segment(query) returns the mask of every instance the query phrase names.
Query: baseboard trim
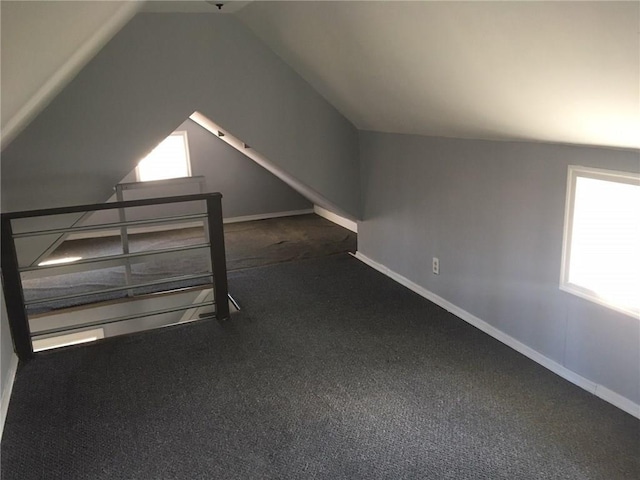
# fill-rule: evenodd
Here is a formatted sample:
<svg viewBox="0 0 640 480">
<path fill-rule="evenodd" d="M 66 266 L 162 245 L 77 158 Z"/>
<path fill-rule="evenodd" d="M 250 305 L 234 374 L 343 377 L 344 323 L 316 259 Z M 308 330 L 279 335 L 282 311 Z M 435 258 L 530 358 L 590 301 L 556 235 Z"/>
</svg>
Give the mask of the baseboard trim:
<svg viewBox="0 0 640 480">
<path fill-rule="evenodd" d="M 0 402 L 0 440 L 2 437 L 3 431 L 7 414 L 12 391 L 15 378 L 18 366 L 18 357 L 13 353 L 7 374 L 7 378 Z"/>
<path fill-rule="evenodd" d="M 235 223 L 268 219 L 309 214 L 314 213 L 314 209 L 303 209 L 297 210 L 280 212 L 260 214 L 243 216 L 233 217 L 227 218 L 223 220 L 223 223 Z"/>
<path fill-rule="evenodd" d="M 357 234 L 358 228 L 357 223 L 323 208 L 315 204 L 313 211 L 318 215 Z"/>
<path fill-rule="evenodd" d="M 463 309 L 415 283 L 385 266 L 375 261 L 358 251 L 354 257 L 371 267 L 444 309 L 517 351 L 561 377 L 591 393 L 635 417 L 640 419 L 640 405 L 588 379 L 581 376 L 512 337 Z"/>
<path fill-rule="evenodd" d="M 601 385 L 597 385 L 594 394 L 603 400 L 611 404 L 635 417 L 640 418 L 640 406 L 627 398 L 612 391 Z"/>
</svg>

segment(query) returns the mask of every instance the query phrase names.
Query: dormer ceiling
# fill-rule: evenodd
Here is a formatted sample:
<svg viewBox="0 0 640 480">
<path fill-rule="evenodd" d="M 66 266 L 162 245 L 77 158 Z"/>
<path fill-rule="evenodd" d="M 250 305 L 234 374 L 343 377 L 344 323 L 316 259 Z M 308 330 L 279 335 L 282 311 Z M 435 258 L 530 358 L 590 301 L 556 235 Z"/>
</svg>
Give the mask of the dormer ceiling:
<svg viewBox="0 0 640 480">
<path fill-rule="evenodd" d="M 256 1 L 239 10 L 235 15 L 361 130 L 480 139 L 519 140 L 640 148 L 640 48 L 639 39 L 640 11 L 638 2 L 388 2 Z"/>
<path fill-rule="evenodd" d="M 234 15 L 360 130 L 465 138 L 537 141 L 640 149 L 640 2 L 581 2 L 333 1 L 197 1 L 120 2 L 124 14 L 111 15 L 116 5 L 109 2 L 75 2 L 70 13 L 65 15 L 66 2 L 2 2 L 3 26 L 2 147 L 33 118 L 95 52 L 139 7 L 148 12 Z M 13 31 L 26 33 L 28 40 L 11 42 L 6 37 Z M 11 83 L 7 75 L 16 71 L 29 81 Z M 58 45 L 67 38 L 75 40 L 77 51 Z M 29 14 L 30 9 L 54 9 L 49 15 Z M 80 27 L 97 32 L 88 42 Z M 12 23 L 10 11 L 26 14 Z M 19 70 L 12 65 L 11 49 L 15 50 Z M 91 22 L 104 17 L 103 26 L 97 29 Z M 47 48 L 28 48 L 36 39 Z M 34 27 L 36 20 L 45 18 L 44 27 Z M 53 23 L 53 13 L 66 20 Z M 46 62 L 58 61 L 45 72 Z M 4 28 L 8 22 L 16 28 Z"/>
<path fill-rule="evenodd" d="M 172 0 L 151 0 L 146 2 L 142 8 L 142 11 L 156 13 L 217 13 L 226 14 L 235 13 L 250 3 L 249 1 L 235 0 L 231 1 L 219 0 L 200 0 L 196 1 Z"/>
</svg>

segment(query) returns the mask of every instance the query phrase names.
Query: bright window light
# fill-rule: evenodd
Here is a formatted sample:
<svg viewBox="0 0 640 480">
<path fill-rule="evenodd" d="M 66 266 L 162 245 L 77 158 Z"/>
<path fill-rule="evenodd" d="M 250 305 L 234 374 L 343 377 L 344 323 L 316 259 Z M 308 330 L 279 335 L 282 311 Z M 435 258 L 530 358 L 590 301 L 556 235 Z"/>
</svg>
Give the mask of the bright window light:
<svg viewBox="0 0 640 480">
<path fill-rule="evenodd" d="M 54 265 L 70 263 L 75 262 L 82 259 L 82 257 L 63 257 L 61 258 L 44 261 L 39 263 L 38 266 L 43 266 Z"/>
<path fill-rule="evenodd" d="M 148 155 L 140 161 L 136 170 L 138 181 L 151 181 L 184 177 L 191 176 L 187 135 L 186 131 L 181 132 L 175 132 L 164 140 Z"/>
<path fill-rule="evenodd" d="M 41 339 L 33 340 L 33 348 L 34 352 L 74 345 L 95 341 L 104 338 L 104 330 L 101 328 L 79 332 Z"/>
<path fill-rule="evenodd" d="M 561 277 L 561 289 L 636 317 L 640 314 L 640 175 L 634 174 L 571 166 L 569 171 L 562 272 Z"/>
</svg>

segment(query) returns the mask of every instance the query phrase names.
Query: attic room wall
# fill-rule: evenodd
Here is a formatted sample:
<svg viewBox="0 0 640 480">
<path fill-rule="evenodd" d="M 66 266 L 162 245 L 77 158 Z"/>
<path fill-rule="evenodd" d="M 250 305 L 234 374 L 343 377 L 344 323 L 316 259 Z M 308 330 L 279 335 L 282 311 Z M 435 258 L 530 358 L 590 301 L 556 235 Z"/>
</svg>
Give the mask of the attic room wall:
<svg viewBox="0 0 640 480">
<path fill-rule="evenodd" d="M 4 294 L 0 294 L 0 299 L 0 382 L 0 397 L 4 397 L 6 388 L 10 379 L 14 354 L 13 353 L 13 346 L 7 318 L 7 314 L 5 304 Z M 0 425 L 0 432 L 2 427 Z"/>
<path fill-rule="evenodd" d="M 112 187 L 134 168 L 137 161 L 197 110 L 249 144 L 277 166 L 322 195 L 339 210 L 356 218 L 360 215 L 359 191 L 358 136 L 355 127 L 247 29 L 230 15 L 174 14 L 137 14 L 80 72 L 40 114 L 9 145 L 3 145 L 1 169 L 1 207 L 3 212 L 106 201 L 112 193 Z M 3 350 L 9 346 L 3 337 Z"/>
<path fill-rule="evenodd" d="M 526 143 L 479 141 L 361 132 L 362 187 L 364 220 L 359 224 L 358 241 L 361 253 L 470 313 L 572 371 L 636 403 L 640 403 L 640 321 L 559 290 L 559 282 L 566 187 L 567 166 L 571 164 L 635 172 L 640 169 L 637 151 Z M 431 274 L 431 257 L 440 259 L 440 276 Z"/>
<path fill-rule="evenodd" d="M 2 151 L 2 211 L 105 202 L 111 196 L 113 186 L 135 167 L 136 163 L 196 110 L 217 123 L 313 191 L 319 193 L 338 212 L 357 218 L 359 214 L 359 172 L 357 131 L 343 116 L 232 16 L 211 14 L 138 14 L 99 53 L 24 131 Z M 50 245 L 38 244 L 24 254 L 24 258 L 36 259 Z"/>
<path fill-rule="evenodd" d="M 250 159 L 190 120 L 186 120 L 177 130 L 186 130 L 189 139 L 192 174 L 206 176 L 207 191 L 221 192 L 223 196 L 223 213 L 225 218 L 265 214 L 272 214 L 313 208 L 313 204 L 286 184 Z"/>
<path fill-rule="evenodd" d="M 142 6 L 142 2 L 112 1 L 10 1 L 4 0 L 0 3 L 2 64 L 0 84 L 2 96 L 0 118 L 2 129 L 2 144 L 11 140 L 60 90 L 82 67 L 135 13 Z"/>
<path fill-rule="evenodd" d="M 234 18 L 228 15 L 168 14 L 137 14 L 53 101 L 2 153 L 2 211 L 103 202 L 112 194 L 111 189 L 149 150 L 178 126 L 196 109 L 212 119 L 301 182 L 318 192 L 339 209 L 355 218 L 359 217 L 358 140 L 356 129 L 277 56 Z"/>
<path fill-rule="evenodd" d="M 282 213 L 312 209 L 313 204 L 286 184 L 244 155 L 192 121 L 188 119 L 179 126 L 175 131 L 187 131 L 192 176 L 205 176 L 207 192 L 222 192 L 223 214 L 225 218 L 259 215 L 276 215 Z M 180 195 L 199 192 L 199 185 L 186 185 L 181 187 L 133 190 L 127 192 L 125 199 L 147 198 L 151 196 L 163 196 Z M 83 224 L 115 222 L 119 219 L 116 211 L 102 211 L 96 213 L 86 220 Z M 149 207 L 145 212 L 146 216 L 167 215 L 167 205 L 163 207 Z M 122 179 L 123 182 L 137 182 L 135 169 Z M 184 209 L 172 211 L 172 216 L 190 211 Z M 131 211 L 127 218 L 135 220 L 136 212 Z M 109 200 L 115 202 L 115 194 Z"/>
</svg>

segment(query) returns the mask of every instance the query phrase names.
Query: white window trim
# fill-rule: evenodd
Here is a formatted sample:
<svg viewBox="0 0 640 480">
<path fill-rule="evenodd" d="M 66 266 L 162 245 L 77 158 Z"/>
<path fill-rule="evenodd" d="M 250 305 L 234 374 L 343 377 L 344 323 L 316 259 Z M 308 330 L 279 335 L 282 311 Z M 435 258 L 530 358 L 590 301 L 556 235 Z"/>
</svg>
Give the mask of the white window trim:
<svg viewBox="0 0 640 480">
<path fill-rule="evenodd" d="M 640 174 L 573 165 L 569 165 L 568 169 L 566 195 L 564 225 L 560 282 L 559 288 L 563 291 L 633 317 L 640 320 L 640 312 L 636 310 L 622 307 L 604 299 L 595 292 L 584 287 L 569 282 L 569 263 L 571 255 L 572 233 L 575 194 L 577 178 L 582 177 L 635 185 L 640 185 Z"/>
<path fill-rule="evenodd" d="M 180 131 L 175 131 L 168 136 L 182 136 L 185 147 L 185 152 L 187 168 L 187 177 L 176 177 L 179 178 L 183 178 L 192 177 L 192 174 L 189 145 L 187 131 L 182 130 Z M 136 166 L 135 170 L 136 176 L 136 182 L 142 182 L 145 180 L 141 180 L 140 175 L 139 166 Z M 154 181 L 153 179 L 149 181 Z"/>
</svg>

